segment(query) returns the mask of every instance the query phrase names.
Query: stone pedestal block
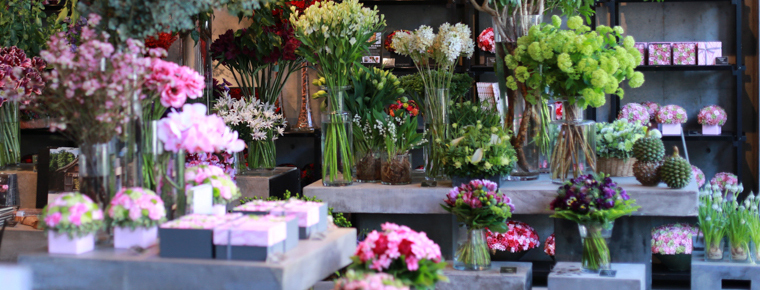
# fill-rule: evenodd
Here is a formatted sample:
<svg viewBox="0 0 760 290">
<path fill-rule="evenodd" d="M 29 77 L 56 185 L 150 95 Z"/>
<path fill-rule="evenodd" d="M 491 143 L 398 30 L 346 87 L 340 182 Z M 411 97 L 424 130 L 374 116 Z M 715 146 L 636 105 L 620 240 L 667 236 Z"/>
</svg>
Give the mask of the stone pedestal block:
<svg viewBox="0 0 760 290">
<path fill-rule="evenodd" d="M 581 273 L 581 263 L 577 262 L 558 262 L 548 277 L 548 290 L 578 290 L 601 289 L 628 290 L 642 290 L 647 289 L 645 272 L 647 268 L 642 264 L 621 264 L 615 263 L 611 264 L 612 270 L 617 270 L 616 277 L 603 277 L 598 274 Z"/>
<path fill-rule="evenodd" d="M 530 290 L 532 286 L 532 264 L 528 262 L 492 262 L 492 266 L 490 270 L 482 271 L 461 271 L 453 269 L 450 261 L 444 273 L 449 279 L 450 283 L 438 283 L 435 289 L 444 290 L 473 289 L 494 289 L 517 290 Z M 512 267 L 516 268 L 516 273 L 501 273 L 502 267 Z"/>
<path fill-rule="evenodd" d="M 15 263 L 17 260 L 19 255 L 30 253 L 43 253 L 47 252 L 47 243 L 48 241 L 43 230 L 37 230 L 28 226 L 18 224 L 14 227 L 6 227 L 2 237 L 2 246 L 0 246 L 0 262 L 10 262 Z"/>
<path fill-rule="evenodd" d="M 718 262 L 705 262 L 703 252 L 692 252 L 692 259 L 691 282 L 691 289 L 698 290 L 705 290 L 722 289 L 723 280 L 732 280 L 749 281 L 751 286 L 750 290 L 760 290 L 760 265 L 755 264 L 730 262 L 728 258 L 728 251 L 726 251 L 724 261 Z"/>
<path fill-rule="evenodd" d="M 2 281 L 2 289 L 7 290 L 32 290 L 32 274 L 31 270 L 27 267 L 18 266 L 12 265 L 0 265 L 0 281 Z"/>
<path fill-rule="evenodd" d="M 300 192 L 300 173 L 298 169 L 294 167 L 278 167 L 264 175 L 237 175 L 236 180 L 237 184 L 241 191 L 242 197 L 257 197 L 266 198 L 272 196 L 282 197 L 285 191 L 288 190 L 294 195 Z"/>
</svg>

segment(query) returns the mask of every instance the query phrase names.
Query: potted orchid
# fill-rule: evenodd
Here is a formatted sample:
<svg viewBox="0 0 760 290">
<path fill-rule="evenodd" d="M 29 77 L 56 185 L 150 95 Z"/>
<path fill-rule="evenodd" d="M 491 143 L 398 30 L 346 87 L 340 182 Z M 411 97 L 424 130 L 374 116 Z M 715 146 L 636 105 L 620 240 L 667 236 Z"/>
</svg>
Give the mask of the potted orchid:
<svg viewBox="0 0 760 290">
<path fill-rule="evenodd" d="M 656 121 L 660 124 L 661 128 L 660 127 L 663 136 L 678 136 L 682 134 L 682 124 L 687 122 L 687 114 L 685 110 L 681 107 L 677 105 L 665 105 L 667 106 L 662 106 L 656 115 Z"/>
<path fill-rule="evenodd" d="M 73 254 L 80 254 L 94 250 L 95 237 L 95 233 L 103 227 L 103 211 L 88 197 L 77 192 L 61 194 L 51 203 L 44 208 L 40 219 L 44 221 L 44 228 L 47 229 L 48 239 L 48 253 Z"/>
<path fill-rule="evenodd" d="M 652 251 L 653 255 L 667 267 L 671 271 L 679 272 L 684 271 L 688 271 L 691 267 L 693 244 L 693 236 L 697 236 L 697 229 L 688 224 L 680 224 L 671 224 L 658 227 L 652 229 L 651 238 Z"/>
<path fill-rule="evenodd" d="M 226 205 L 237 199 L 241 196 L 239 189 L 229 175 L 225 174 L 223 170 L 219 167 L 211 165 L 202 165 L 194 167 L 188 168 L 185 174 L 186 188 L 188 192 L 191 187 L 207 184 L 212 185 L 213 207 L 213 212 L 217 215 L 224 215 L 226 212 Z"/>
<path fill-rule="evenodd" d="M 705 107 L 701 109 L 698 115 L 698 122 L 702 127 L 702 135 L 721 135 L 721 128 L 727 120 L 727 115 L 724 109 L 719 106 L 715 105 L 711 105 Z"/>
<path fill-rule="evenodd" d="M 636 212 L 641 207 L 635 205 L 635 200 L 630 199 L 625 190 L 621 188 L 609 177 L 603 174 L 589 174 L 572 179 L 564 183 L 557 191 L 558 195 L 550 205 L 550 209 L 555 213 L 550 217 L 567 219 L 578 223 L 579 230 L 582 240 L 583 250 L 581 263 L 584 271 L 593 273 L 610 268 L 610 255 L 607 241 L 611 236 L 615 219 Z"/>
<path fill-rule="evenodd" d="M 735 174 L 727 172 L 719 172 L 711 179 L 709 183 L 717 190 L 724 192 L 729 189 L 733 186 L 738 186 L 738 178 Z"/>
<path fill-rule="evenodd" d="M 381 157 L 381 180 L 382 184 L 391 185 L 396 185 L 411 184 L 411 179 L 412 162 L 410 151 L 425 143 L 424 134 L 417 132 L 418 121 L 417 120 L 418 109 L 416 103 L 404 98 L 388 107 L 386 114 L 375 114 L 376 125 L 382 136 L 384 141 L 384 148 Z"/>
<path fill-rule="evenodd" d="M 375 230 L 367 234 L 366 238 L 358 244 L 355 255 L 351 258 L 354 263 L 348 268 L 359 272 L 374 272 L 391 274 L 397 280 L 416 289 L 435 289 L 436 282 L 445 282 L 449 280 L 442 274 L 446 264 L 442 258 L 440 248 L 436 243 L 429 239 L 424 232 L 416 232 L 408 227 L 391 223 L 383 223 L 381 231 Z"/>
<path fill-rule="evenodd" d="M 332 290 L 409 290 L 410 288 L 393 276 L 386 273 L 364 273 L 353 270 L 348 270 L 343 277 L 335 281 L 335 286 Z"/>
<path fill-rule="evenodd" d="M 629 103 L 625 104 L 618 115 L 618 119 L 622 119 L 626 120 L 630 123 L 637 123 L 640 125 L 646 126 L 649 124 L 650 116 L 646 107 L 636 103 Z"/>
<path fill-rule="evenodd" d="M 551 257 L 553 261 L 554 259 L 555 261 L 556 240 L 554 232 L 545 240 L 544 245 L 544 253 Z"/>
<path fill-rule="evenodd" d="M 700 191 L 699 198 L 699 202 L 698 225 L 704 237 L 705 249 L 705 261 L 718 261 L 723 260 L 723 251 L 724 247 L 723 240 L 727 233 L 727 229 L 729 222 L 725 210 L 731 207 L 731 203 L 728 199 L 723 197 L 722 190 L 712 185 L 706 185 L 704 190 Z"/>
<path fill-rule="evenodd" d="M 457 249 L 454 258 L 454 268 L 460 270 L 473 270 L 480 271 L 490 269 L 491 261 L 488 245 L 486 241 L 486 228 L 492 232 L 505 233 L 508 229 L 506 222 L 507 218 L 511 217 L 514 207 L 509 197 L 500 192 L 496 183 L 486 180 L 473 180 L 452 189 L 444 200 L 445 204 L 441 205 L 445 210 L 455 215 L 457 219 L 467 230 L 459 228 L 460 236 Z"/>
<path fill-rule="evenodd" d="M 539 237 L 534 229 L 526 223 L 518 221 L 509 220 L 507 223 L 508 230 L 504 233 L 493 232 L 489 230 L 486 231 L 486 240 L 491 253 L 491 261 L 515 261 L 519 260 L 530 250 L 536 248 L 540 245 Z"/>
<path fill-rule="evenodd" d="M 126 249 L 135 246 L 143 248 L 148 248 L 157 242 L 158 236 L 158 225 L 166 221 L 166 213 L 163 201 L 152 191 L 148 189 L 138 188 L 122 188 L 114 197 L 111 201 L 107 211 L 111 224 L 114 228 L 114 247 Z"/>
<path fill-rule="evenodd" d="M 612 176 L 633 176 L 633 164 L 637 161 L 633 156 L 633 145 L 638 139 L 642 138 L 646 135 L 647 129 L 638 122 L 630 122 L 625 119 L 619 119 L 611 123 L 596 123 L 597 132 L 596 153 L 597 156 L 596 169 L 598 173 L 603 172 Z"/>
<path fill-rule="evenodd" d="M 444 170 L 452 179 L 455 186 L 465 184 L 474 179 L 487 179 L 500 186 L 502 176 L 510 173 L 516 161 L 515 152 L 510 142 L 510 136 L 499 126 L 487 128 L 482 125 L 479 119 L 475 125 L 460 127 L 456 134 L 457 138 L 450 141 L 443 157 Z"/>
<path fill-rule="evenodd" d="M 697 182 L 698 188 L 702 188 L 704 185 L 706 181 L 706 179 L 705 175 L 702 170 L 697 167 L 693 165 L 691 167 L 694 177 Z"/>
</svg>

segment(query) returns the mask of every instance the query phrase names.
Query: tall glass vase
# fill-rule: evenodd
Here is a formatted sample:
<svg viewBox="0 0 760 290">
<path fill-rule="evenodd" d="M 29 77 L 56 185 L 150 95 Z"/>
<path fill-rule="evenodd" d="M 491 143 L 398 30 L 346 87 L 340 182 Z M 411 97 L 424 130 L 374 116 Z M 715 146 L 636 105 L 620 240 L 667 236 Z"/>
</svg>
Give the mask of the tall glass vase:
<svg viewBox="0 0 760 290">
<path fill-rule="evenodd" d="M 127 112 L 126 111 L 129 121 L 124 132 L 124 151 L 122 166 L 122 176 L 121 181 L 123 187 L 144 187 L 143 162 L 144 164 L 143 153 L 144 143 L 142 139 L 146 136 L 142 131 L 144 130 L 143 117 L 143 112 L 140 97 L 140 91 L 136 90 L 132 94 Z"/>
<path fill-rule="evenodd" d="M 595 122 L 587 120 L 583 120 L 583 109 L 576 105 L 563 102 L 563 111 L 564 119 L 559 121 L 554 121 L 549 128 L 549 136 L 558 136 L 552 139 L 552 148 L 551 159 L 549 163 L 551 169 L 550 174 L 551 180 L 555 183 L 560 184 L 569 179 L 576 178 L 581 175 L 593 173 L 596 171 L 596 131 Z"/>
<path fill-rule="evenodd" d="M 326 89 L 328 96 L 328 111 L 322 114 L 322 136 L 321 140 L 322 158 L 322 180 L 323 186 L 345 186 L 353 183 L 353 164 L 354 160 L 353 153 L 352 119 L 348 113 L 344 111 L 344 102 L 346 91 L 349 87 L 341 87 L 334 89 Z"/>
<path fill-rule="evenodd" d="M 168 220 L 176 219 L 185 215 L 187 207 L 187 198 L 185 192 L 185 159 L 186 153 L 182 150 L 179 152 L 164 152 L 152 157 L 158 162 L 154 169 L 156 180 L 156 193 L 160 195 L 164 203 Z"/>
<path fill-rule="evenodd" d="M 485 229 L 475 229 L 468 227 L 459 229 L 459 239 L 457 242 L 457 249 L 455 254 L 453 267 L 458 270 L 479 271 L 491 269 L 491 259 L 487 242 L 486 241 L 486 236 Z"/>
<path fill-rule="evenodd" d="M 525 102 L 523 98 L 517 98 L 508 108 L 507 122 L 512 123 L 512 131 L 514 135 L 512 141 L 517 156 L 517 162 L 507 179 L 510 181 L 516 181 L 533 180 L 537 179 L 540 173 L 540 152 L 539 143 L 544 137 L 539 135 L 543 134 L 542 127 L 542 114 L 540 110 L 540 105 L 535 105 Z"/>
<path fill-rule="evenodd" d="M 0 140 L 2 146 L 0 149 L 0 166 L 16 166 L 20 164 L 19 122 L 19 106 L 17 101 L 10 101 L 10 100 L 0 104 L 0 129 L 1 133 Z"/>
<path fill-rule="evenodd" d="M 310 132 L 314 130 L 310 100 L 309 87 L 310 85 L 307 66 L 304 66 L 301 70 L 301 78 L 302 84 L 301 97 L 299 100 L 299 106 L 300 108 L 296 125 L 291 131 L 300 132 Z"/>
<path fill-rule="evenodd" d="M 581 236 L 583 249 L 582 254 L 582 267 L 584 272 L 597 273 L 601 270 L 606 270 L 610 269 L 611 260 L 608 245 L 608 241 L 611 236 L 614 224 L 614 220 L 613 222 L 601 223 L 596 222 L 582 223 L 578 224 L 580 236 Z"/>
<path fill-rule="evenodd" d="M 114 144 L 110 143 L 99 143 L 97 144 L 83 144 L 79 146 L 80 155 L 79 156 L 79 192 L 89 197 L 102 208 L 106 208 L 109 204 L 112 196 L 115 190 L 115 176 L 113 168 L 115 157 Z"/>
<path fill-rule="evenodd" d="M 449 138 L 448 104 L 450 99 L 448 88 L 426 88 L 426 95 L 424 107 L 424 121 L 428 136 L 427 137 L 428 141 L 423 148 L 425 177 L 428 182 L 432 182 L 431 186 L 435 186 L 435 182 L 449 179 L 443 171 L 443 162 L 446 149 L 446 143 Z"/>
<path fill-rule="evenodd" d="M 275 143 L 270 136 L 269 139 L 265 140 L 254 141 L 248 142 L 248 152 L 246 160 L 247 165 L 244 172 L 240 172 L 244 175 L 253 174 L 251 175 L 269 174 L 276 167 L 276 154 Z"/>
</svg>

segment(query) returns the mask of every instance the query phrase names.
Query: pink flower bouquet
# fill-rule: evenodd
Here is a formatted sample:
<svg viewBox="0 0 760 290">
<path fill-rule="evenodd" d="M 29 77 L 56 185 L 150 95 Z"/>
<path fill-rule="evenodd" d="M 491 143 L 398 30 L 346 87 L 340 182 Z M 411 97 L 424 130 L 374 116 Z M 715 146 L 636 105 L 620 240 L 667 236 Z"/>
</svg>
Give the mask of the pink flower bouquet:
<svg viewBox="0 0 760 290">
<path fill-rule="evenodd" d="M 162 223 L 166 220 L 166 214 L 164 204 L 160 197 L 150 190 L 136 187 L 137 188 L 123 188 L 113 197 L 107 210 L 108 215 L 111 220 L 111 224 L 115 227 L 128 227 L 132 229 L 139 228 L 148 228 L 156 226 Z"/>
<path fill-rule="evenodd" d="M 150 120 L 158 120 L 165 112 L 167 108 L 182 108 L 187 99 L 195 99 L 202 96 L 205 85 L 203 77 L 193 69 L 160 59 L 157 57 L 151 59 L 150 72 L 145 81 L 145 88 L 144 92 L 148 95 L 143 101 L 144 117 Z M 162 56 L 167 53 L 162 49 L 155 49 L 150 51 L 157 56 Z M 160 105 L 154 104 L 155 100 L 159 101 Z"/>
<path fill-rule="evenodd" d="M 653 254 L 669 255 L 684 254 L 692 254 L 693 242 L 692 236 L 697 234 L 697 229 L 687 224 L 669 224 L 654 228 L 651 233 L 652 237 L 651 241 Z"/>
<path fill-rule="evenodd" d="M 401 281 L 397 281 L 393 276 L 385 273 L 365 273 L 357 272 L 353 270 L 348 270 L 344 277 L 336 281 L 335 284 L 334 290 L 409 290 L 410 288 L 404 285 Z"/>
<path fill-rule="evenodd" d="M 698 115 L 698 123 L 702 125 L 711 126 L 723 126 L 727 119 L 727 115 L 724 109 L 719 106 L 715 105 L 711 105 L 701 109 Z"/>
<path fill-rule="evenodd" d="M 448 280 L 443 274 L 446 263 L 442 261 L 440 247 L 426 236 L 424 232 L 416 232 L 407 227 L 391 223 L 384 223 L 381 232 L 373 231 L 368 234 L 365 240 L 358 244 L 351 268 L 358 271 L 370 271 L 388 273 L 407 285 L 413 286 L 417 289 L 434 289 L 436 282 Z"/>
<path fill-rule="evenodd" d="M 643 105 L 646 108 L 648 113 L 650 117 L 650 121 L 656 121 L 656 116 L 660 109 L 660 105 L 658 103 L 649 101 L 646 101 L 639 104 Z"/>
<path fill-rule="evenodd" d="M 650 120 L 650 116 L 646 107 L 636 103 L 629 103 L 624 105 L 619 114 L 617 119 L 624 119 L 631 123 L 637 123 L 646 126 Z"/>
<path fill-rule="evenodd" d="M 546 240 L 544 244 L 544 252 L 548 255 L 552 257 L 556 256 L 555 255 L 555 235 L 553 232 Z"/>
<path fill-rule="evenodd" d="M 500 192 L 496 183 L 486 180 L 472 180 L 469 183 L 456 187 L 449 192 L 444 200 L 445 204 L 440 205 L 445 209 L 453 214 L 457 217 L 458 221 L 463 223 L 470 229 L 479 229 L 488 228 L 495 232 L 503 233 L 507 231 L 506 219 L 509 218 L 514 210 L 514 206 L 511 202 L 510 198 Z"/>
<path fill-rule="evenodd" d="M 687 119 L 687 115 L 685 110 L 681 107 L 677 105 L 667 105 L 660 108 L 656 115 L 656 119 L 658 123 L 663 124 L 679 124 L 686 123 Z"/>
<path fill-rule="evenodd" d="M 232 130 L 224 124 L 224 120 L 216 115 L 206 115 L 206 106 L 202 104 L 187 104 L 183 106 L 182 112 L 172 111 L 167 117 L 160 120 L 158 125 L 157 134 L 159 139 L 164 145 L 164 150 L 172 152 L 178 152 L 182 149 L 188 153 L 195 153 L 204 152 L 208 153 L 221 152 L 233 153 L 242 151 L 246 146 L 243 140 L 238 139 L 238 133 Z"/>
<path fill-rule="evenodd" d="M 738 178 L 735 174 L 727 172 L 720 172 L 715 175 L 710 181 L 710 185 L 720 191 L 724 192 L 731 187 L 738 185 Z"/>
<path fill-rule="evenodd" d="M 705 184 L 706 180 L 706 178 L 704 174 L 701 169 L 700 169 L 692 164 L 691 169 L 696 181 L 697 181 L 698 185 L 699 189 L 700 188 Z"/>
<path fill-rule="evenodd" d="M 89 235 L 94 233 L 103 227 L 103 211 L 88 197 L 77 192 L 73 192 L 61 195 L 43 209 L 40 219 L 44 221 L 43 226 L 48 230 L 60 234 L 66 234 L 72 239 Z"/>
<path fill-rule="evenodd" d="M 494 32 L 492 26 L 482 31 L 478 37 L 477 45 L 481 50 L 486 52 L 495 53 L 495 37 Z"/>
<path fill-rule="evenodd" d="M 199 165 L 201 166 L 192 167 L 187 169 L 185 175 L 186 187 L 188 188 L 204 184 L 210 184 L 213 188 L 213 194 L 214 204 L 226 204 L 240 197 L 240 191 L 230 176 L 225 173 L 222 168 L 211 165 Z"/>
<path fill-rule="evenodd" d="M 488 230 L 486 236 L 486 240 L 490 249 L 494 253 L 497 251 L 505 251 L 510 253 L 525 252 L 539 246 L 540 242 L 539 237 L 534 228 L 523 222 L 515 221 L 507 221 L 508 229 L 506 233 L 494 233 Z"/>
</svg>

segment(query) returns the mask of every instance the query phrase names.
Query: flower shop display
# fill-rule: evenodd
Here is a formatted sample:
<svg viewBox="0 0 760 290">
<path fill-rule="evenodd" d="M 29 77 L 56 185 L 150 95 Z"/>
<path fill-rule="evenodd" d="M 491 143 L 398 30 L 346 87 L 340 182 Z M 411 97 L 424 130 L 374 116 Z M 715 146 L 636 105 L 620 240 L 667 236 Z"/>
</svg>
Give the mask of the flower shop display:
<svg viewBox="0 0 760 290">
<path fill-rule="evenodd" d="M 27 57 L 26 53 L 20 48 L 14 47 L 0 47 L 0 134 L 2 142 L 0 148 L 0 166 L 10 165 L 17 166 L 20 162 L 19 125 L 20 118 L 19 113 L 19 105 L 26 105 L 42 93 L 46 83 L 41 76 L 46 66 L 46 62 L 38 57 Z M 12 8 L 17 4 L 11 4 Z"/>
<path fill-rule="evenodd" d="M 497 188 L 500 184 L 501 176 L 510 174 L 516 161 L 515 152 L 511 144 L 509 135 L 500 127 L 494 126 L 489 129 L 485 127 L 478 120 L 476 125 L 462 127 L 455 133 L 456 139 L 451 140 L 443 158 L 445 171 L 452 179 L 455 186 L 477 179 L 485 179 L 496 183 Z"/>
<path fill-rule="evenodd" d="M 475 126 L 480 125 L 484 128 L 489 128 L 501 126 L 501 123 L 499 114 L 491 103 L 481 101 L 479 102 L 466 101 L 464 102 L 451 102 L 449 106 L 449 119 L 454 135 L 460 130 L 469 126 Z"/>
<path fill-rule="evenodd" d="M 508 230 L 504 233 L 492 232 L 488 229 L 486 231 L 486 240 L 491 253 L 491 260 L 496 261 L 516 261 L 523 257 L 530 249 L 537 248 L 540 244 L 539 237 L 534 229 L 526 223 L 517 221 L 507 221 Z"/>
<path fill-rule="evenodd" d="M 697 65 L 703 66 L 706 65 L 716 65 L 716 58 L 723 56 L 722 51 L 722 42 L 718 41 L 712 41 L 708 42 L 697 42 Z"/>
<path fill-rule="evenodd" d="M 382 184 L 391 185 L 411 184 L 411 172 L 412 168 L 410 151 L 428 142 L 423 138 L 425 134 L 417 132 L 418 121 L 417 116 L 419 110 L 414 102 L 403 98 L 398 103 L 390 105 L 387 111 L 387 115 L 376 114 L 377 126 L 380 134 L 383 138 L 384 142 L 384 146 L 381 156 L 381 180 Z"/>
<path fill-rule="evenodd" d="M 672 65 L 672 47 L 671 43 L 648 43 L 647 48 L 648 61 L 648 65 Z"/>
<path fill-rule="evenodd" d="M 417 232 L 406 226 L 389 223 L 383 223 L 381 231 L 375 230 L 367 234 L 366 238 L 358 244 L 355 255 L 352 257 L 353 263 L 348 269 L 360 272 L 377 272 L 390 274 L 399 281 L 416 289 L 434 289 L 437 282 L 449 282 L 442 272 L 446 265 L 442 258 L 439 246 L 427 237 L 424 232 Z"/>
<path fill-rule="evenodd" d="M 287 123 L 283 115 L 276 112 L 276 106 L 255 99 L 248 101 L 241 99 L 235 100 L 228 95 L 218 100 L 214 107 L 218 114 L 228 126 L 239 133 L 242 140 L 245 140 L 248 146 L 247 158 L 244 158 L 243 151 L 237 153 L 237 168 L 238 174 L 255 174 L 259 168 L 269 170 L 276 168 L 276 152 L 275 141 L 284 134 L 285 127 Z"/>
<path fill-rule="evenodd" d="M 658 103 L 649 101 L 644 101 L 646 102 L 639 103 L 647 109 L 647 113 L 649 114 L 650 118 L 650 125 L 651 125 L 657 122 L 656 119 L 657 113 L 658 113 L 660 109 L 660 105 Z"/>
<path fill-rule="evenodd" d="M 226 213 L 226 205 L 237 199 L 241 196 L 239 189 L 229 175 L 225 174 L 222 168 L 211 165 L 201 165 L 186 169 L 184 178 L 186 182 L 186 193 L 192 187 L 204 184 L 209 184 L 212 186 L 213 204 L 213 210 L 215 215 L 222 215 Z M 189 201 L 192 197 L 188 197 Z"/>
<path fill-rule="evenodd" d="M 300 200 L 295 198 L 291 198 L 285 203 L 272 209 L 269 213 L 275 215 L 288 216 L 292 215 L 296 216 L 298 220 L 299 234 L 300 239 L 308 239 L 319 233 L 323 232 L 327 230 L 328 208 L 327 203 L 305 200 Z"/>
<path fill-rule="evenodd" d="M 661 131 L 664 136 L 680 136 L 682 133 L 682 124 L 687 122 L 687 114 L 685 110 L 681 107 L 677 105 L 665 105 L 667 106 L 662 106 L 656 115 L 656 121 L 661 125 Z"/>
<path fill-rule="evenodd" d="M 718 172 L 710 181 L 710 185 L 718 188 L 715 190 L 725 191 L 733 186 L 738 185 L 738 178 L 735 174 L 728 172 Z"/>
<path fill-rule="evenodd" d="M 495 53 L 494 32 L 493 27 L 488 27 L 479 34 L 477 42 L 478 48 L 485 52 Z"/>
<path fill-rule="evenodd" d="M 647 108 L 642 105 L 635 103 L 629 103 L 624 105 L 618 115 L 618 119 L 622 119 L 626 120 L 631 123 L 637 123 L 645 126 L 649 124 L 650 116 Z"/>
<path fill-rule="evenodd" d="M 5 47 L 16 47 L 25 52 L 31 57 L 39 56 L 40 52 L 47 47 L 46 43 L 51 35 L 55 30 L 55 26 L 49 24 L 44 21 L 46 17 L 45 1 L 31 0 L 15 0 L 11 1 L 3 1 L 0 5 L 4 8 L 0 10 L 0 19 L 4 20 L 0 25 L 0 30 L 3 34 L 0 38 L 0 48 Z"/>
<path fill-rule="evenodd" d="M 647 50 L 647 43 L 645 42 L 635 42 L 634 46 L 640 53 L 641 57 L 641 61 L 639 62 L 639 66 L 643 66 L 647 64 L 648 63 L 648 59 L 646 54 Z"/>
<path fill-rule="evenodd" d="M 293 24 L 295 37 L 302 42 L 299 51 L 307 61 L 319 65 L 317 69 L 319 76 L 324 78 L 327 89 L 328 109 L 323 115 L 322 138 L 323 163 L 322 168 L 322 181 L 325 186 L 350 185 L 353 181 L 352 169 L 354 160 L 352 146 L 352 117 L 344 111 L 345 90 L 349 84 L 352 67 L 358 64 L 363 52 L 368 50 L 370 38 L 385 27 L 385 20 L 376 9 L 365 8 L 356 0 L 350 0 L 339 3 L 329 1 L 316 3 L 308 8 L 302 13 L 293 13 L 289 20 Z M 316 31 L 314 27 L 320 27 L 322 31 Z"/>
<path fill-rule="evenodd" d="M 731 202 L 726 198 L 724 198 L 721 190 L 711 185 L 706 185 L 704 190 L 700 191 L 699 202 L 698 225 L 704 237 L 705 249 L 705 261 L 718 261 L 723 260 L 723 251 L 724 247 L 723 240 L 727 233 L 727 229 L 729 221 L 725 209 L 732 207 Z"/>
<path fill-rule="evenodd" d="M 595 273 L 601 270 L 610 269 L 610 254 L 607 242 L 611 235 L 615 219 L 636 212 L 640 207 L 635 205 L 635 200 L 630 199 L 625 190 L 621 188 L 607 176 L 603 174 L 594 175 L 590 174 L 569 180 L 559 187 L 557 198 L 550 204 L 550 208 L 555 213 L 550 217 L 567 219 L 578 223 L 580 235 L 582 239 L 583 251 L 581 264 L 584 271 Z"/>
<path fill-rule="evenodd" d="M 672 43 L 672 61 L 673 65 L 697 65 L 697 42 L 682 42 L 680 43 Z"/>
<path fill-rule="evenodd" d="M 94 250 L 95 237 L 95 233 L 103 227 L 103 212 L 90 198 L 77 192 L 61 194 L 43 209 L 40 219 L 45 222 L 43 226 L 48 232 L 48 252 L 62 254 L 80 254 Z"/>
<path fill-rule="evenodd" d="M 445 152 L 445 143 L 449 138 L 448 104 L 450 99 L 452 77 L 457 61 L 462 57 L 471 58 L 475 45 L 471 37 L 471 31 L 467 25 L 460 23 L 453 25 L 445 23 L 439 27 L 437 35 L 431 27 L 424 25 L 412 32 L 399 32 L 394 36 L 393 44 L 399 54 L 411 57 L 419 72 L 425 92 L 423 110 L 428 142 L 424 148 L 425 162 L 425 176 L 430 185 L 445 179 L 443 159 Z"/>
<path fill-rule="evenodd" d="M 698 187 L 698 188 L 702 188 L 705 184 L 706 180 L 706 178 L 702 170 L 697 167 L 693 165 L 691 167 L 693 175 L 697 183 Z"/>
<path fill-rule="evenodd" d="M 394 276 L 384 273 L 372 273 L 358 272 L 354 270 L 348 270 L 344 276 L 336 281 L 333 290 L 409 290 L 410 288 L 400 281 L 396 280 Z"/>
<path fill-rule="evenodd" d="M 546 240 L 544 243 L 544 253 L 551 257 L 554 261 L 555 254 L 556 242 L 555 234 L 553 232 Z"/>
<path fill-rule="evenodd" d="M 644 81 L 643 73 L 633 70 L 637 67 L 640 53 L 634 46 L 635 40 L 630 36 L 622 37 L 623 29 L 619 27 L 598 26 L 594 31 L 584 25 L 581 17 L 570 17 L 567 22 L 568 30 L 560 30 L 561 18 L 554 16 L 551 23 L 532 27 L 531 32 L 517 40 L 518 47 L 513 55 L 508 55 L 505 61 L 510 70 L 514 70 L 514 76 L 507 77 L 507 87 L 513 90 L 521 90 L 530 104 L 543 104 L 542 95 L 547 87 L 554 95 L 554 99 L 562 101 L 564 120 L 548 127 L 557 131 L 558 138 L 551 139 L 554 143 L 551 155 L 551 179 L 558 183 L 596 170 L 596 159 L 595 151 L 596 145 L 595 127 L 592 121 L 583 121 L 583 111 L 587 106 L 596 107 L 603 106 L 606 101 L 605 94 L 623 95 L 624 91 L 619 85 L 626 80 L 631 88 L 640 87 Z M 573 49 L 564 43 L 585 43 L 578 49 Z"/>
<path fill-rule="evenodd" d="M 294 232 L 289 231 L 287 221 L 282 217 L 266 215 L 262 216 L 247 215 L 233 221 L 214 227 L 213 232 L 214 255 L 217 260 L 266 261 L 275 254 L 280 254 L 285 252 L 285 244 Z M 295 239 L 296 244 L 299 241 Z"/>
<path fill-rule="evenodd" d="M 749 229 L 750 235 L 752 240 L 752 244 L 753 248 L 751 250 L 753 254 L 751 258 L 756 264 L 760 259 L 760 251 L 757 250 L 760 249 L 760 198 L 757 194 L 751 193 L 744 199 L 749 201 L 749 206 L 745 208 L 750 211 L 751 218 L 747 219 L 746 222 Z"/>
<path fill-rule="evenodd" d="M 491 265 L 488 244 L 486 240 L 486 228 L 492 232 L 503 233 L 507 232 L 508 228 L 506 221 L 514 211 L 514 206 L 509 197 L 500 192 L 496 183 L 486 180 L 473 180 L 465 184 L 462 184 L 454 188 L 449 192 L 444 200 L 445 204 L 441 205 L 445 210 L 455 215 L 458 222 L 464 225 L 466 229 L 460 228 L 460 236 L 454 258 L 454 268 L 460 270 L 475 270 L 480 271 L 490 269 Z"/>
<path fill-rule="evenodd" d="M 662 165 L 665 153 L 665 149 L 661 139 L 661 134 L 657 129 L 647 130 L 646 136 L 637 140 L 633 146 L 633 156 L 637 159 L 633 166 L 633 174 L 640 183 L 645 186 L 656 186 L 662 181 L 659 173 L 659 169 Z"/>
<path fill-rule="evenodd" d="M 721 128 L 725 123 L 727 119 L 727 115 L 724 109 L 719 106 L 715 105 L 711 105 L 705 107 L 701 109 L 698 115 L 698 123 L 702 125 L 702 135 L 721 135 Z"/>
<path fill-rule="evenodd" d="M 241 218 L 244 214 L 236 213 L 220 215 L 189 214 L 162 224 L 159 226 L 159 256 L 165 258 L 179 258 L 210 259 L 214 259 L 213 230 L 216 227 Z"/>
<path fill-rule="evenodd" d="M 111 224 L 114 228 L 114 247 L 117 248 L 127 249 L 136 246 L 143 248 L 148 248 L 157 242 L 158 234 L 158 225 L 164 222 L 166 214 L 163 202 L 154 192 L 148 189 L 138 188 L 123 188 L 113 197 L 107 210 L 107 213 Z"/>
<path fill-rule="evenodd" d="M 681 157 L 677 146 L 673 146 L 673 155 L 665 158 L 662 165 L 658 170 L 661 179 L 669 188 L 678 189 L 686 187 L 692 181 L 692 175 L 691 166 L 687 160 Z"/>
<path fill-rule="evenodd" d="M 753 262 L 750 249 L 751 235 L 749 220 L 758 218 L 751 210 L 751 203 L 749 199 L 745 199 L 742 203 L 739 199 L 739 196 L 742 192 L 738 186 L 732 186 L 725 196 L 727 201 L 724 205 L 724 210 L 727 216 L 728 221 L 728 225 L 726 229 L 726 234 L 728 238 L 730 253 L 730 258 L 731 262 L 749 263 Z"/>
<path fill-rule="evenodd" d="M 645 136 L 647 130 L 641 123 L 635 122 L 629 122 L 624 119 L 619 119 L 611 123 L 596 123 L 596 130 L 597 139 L 596 148 L 597 161 L 596 166 L 597 173 L 606 173 L 612 176 L 633 176 L 633 166 L 637 159 L 633 156 L 634 152 L 633 148 L 636 141 Z"/>
<path fill-rule="evenodd" d="M 697 230 L 688 224 L 677 224 L 679 223 L 660 226 L 652 229 L 651 236 L 652 253 L 659 260 L 671 271 L 681 272 L 690 270 L 692 257 L 693 243 L 692 237 L 697 235 Z"/>
</svg>

